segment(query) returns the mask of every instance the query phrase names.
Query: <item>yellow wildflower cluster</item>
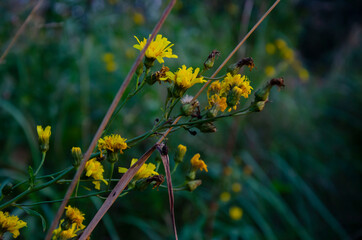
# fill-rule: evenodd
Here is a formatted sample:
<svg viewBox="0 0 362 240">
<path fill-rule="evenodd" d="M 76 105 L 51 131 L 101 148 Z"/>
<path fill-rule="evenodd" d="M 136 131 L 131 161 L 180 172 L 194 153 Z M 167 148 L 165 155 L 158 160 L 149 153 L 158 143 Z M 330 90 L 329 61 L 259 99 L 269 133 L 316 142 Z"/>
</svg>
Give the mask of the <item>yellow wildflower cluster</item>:
<svg viewBox="0 0 362 240">
<path fill-rule="evenodd" d="M 297 71 L 299 76 L 302 81 L 307 81 L 309 78 L 309 72 L 302 65 L 300 61 L 295 58 L 295 54 L 294 52 L 283 39 L 278 39 L 273 43 L 271 42 L 266 44 L 265 49 L 268 54 L 272 55 L 278 52 L 283 59 L 291 65 L 293 69 Z M 268 66 L 265 68 L 265 72 L 268 77 L 270 77 L 274 76 L 276 72 L 275 68 L 271 67 L 272 66 Z"/>
<path fill-rule="evenodd" d="M 198 153 L 196 154 L 195 154 L 192 158 L 190 162 L 191 162 L 193 170 L 201 170 L 199 171 L 206 170 L 204 171 L 208 172 L 207 166 L 204 161 L 200 159 L 200 154 Z"/>
<path fill-rule="evenodd" d="M 104 179 L 103 175 L 104 169 L 102 164 L 94 158 L 88 161 L 87 162 L 85 166 L 86 174 L 87 177 L 91 177 L 98 181 L 93 181 L 91 182 L 95 185 L 95 189 L 100 190 L 100 181 L 103 181 L 107 186 L 108 184 L 109 183 L 105 180 Z"/>
<path fill-rule="evenodd" d="M 250 82 L 245 75 L 243 77 L 239 74 L 232 75 L 231 73 L 227 73 L 226 77 L 221 82 L 217 81 L 213 82 L 210 86 L 207 93 L 208 97 L 208 101 L 209 105 L 205 109 L 210 109 L 209 114 L 210 112 L 210 117 L 215 117 L 218 111 L 225 111 L 226 108 L 230 106 L 229 111 L 233 108 L 235 109 L 239 103 L 241 97 L 247 98 L 251 92 L 253 88 L 250 86 Z"/>
<path fill-rule="evenodd" d="M 78 236 L 85 227 L 83 224 L 84 218 L 85 220 L 84 215 L 79 209 L 72 207 L 69 205 L 65 208 L 66 210 L 66 217 L 60 221 L 60 224 L 58 228 L 53 231 L 53 235 L 52 239 L 55 240 L 66 240 L 71 239 Z"/>
<path fill-rule="evenodd" d="M 164 58 L 178 58 L 178 56 L 173 54 L 172 55 L 172 51 L 171 47 L 174 45 L 165 37 L 161 37 L 163 36 L 159 33 L 153 41 L 152 39 L 152 41 L 147 49 L 145 54 L 146 58 L 152 59 L 154 61 L 156 58 L 159 63 L 164 63 L 163 57 Z M 147 39 L 145 38 L 141 41 L 135 36 L 134 36 L 138 42 L 138 44 L 135 44 L 133 47 L 141 51 L 147 43 Z M 150 34 L 149 37 L 151 36 Z"/>
<path fill-rule="evenodd" d="M 44 130 L 42 126 L 38 125 L 37 128 L 38 137 L 40 145 L 41 151 L 43 152 L 47 152 L 49 148 L 49 140 L 51 133 L 51 127 L 49 126 L 47 126 Z"/>
<path fill-rule="evenodd" d="M 154 164 L 150 163 L 148 164 L 143 164 L 139 170 L 137 172 L 134 177 L 135 180 L 137 180 L 150 177 L 156 175 L 160 175 L 155 171 L 156 167 Z M 118 173 L 124 173 L 128 170 L 127 168 L 119 167 L 118 171 L 120 172 Z M 130 167 L 131 167 L 139 160 L 133 157 Z"/>
<path fill-rule="evenodd" d="M 109 136 L 105 136 L 104 138 L 100 138 L 98 141 L 98 148 L 100 151 L 104 150 L 114 152 L 118 152 L 118 151 L 122 154 L 123 154 L 123 150 L 127 149 L 128 146 L 126 142 L 127 139 L 123 138 L 118 134 L 113 134 Z"/>
<path fill-rule="evenodd" d="M 117 70 L 117 63 L 116 65 L 114 54 L 110 53 L 105 53 L 102 58 L 104 63 L 105 63 L 105 65 L 107 72 L 113 72 Z"/>
<path fill-rule="evenodd" d="M 11 217 L 8 212 L 4 212 L 0 211 L 0 239 L 2 239 L 2 235 L 7 232 L 11 233 L 15 239 L 16 238 L 19 236 L 20 233 L 19 230 L 20 229 L 27 226 L 27 223 L 21 220 L 16 216 L 12 215 Z"/>
</svg>

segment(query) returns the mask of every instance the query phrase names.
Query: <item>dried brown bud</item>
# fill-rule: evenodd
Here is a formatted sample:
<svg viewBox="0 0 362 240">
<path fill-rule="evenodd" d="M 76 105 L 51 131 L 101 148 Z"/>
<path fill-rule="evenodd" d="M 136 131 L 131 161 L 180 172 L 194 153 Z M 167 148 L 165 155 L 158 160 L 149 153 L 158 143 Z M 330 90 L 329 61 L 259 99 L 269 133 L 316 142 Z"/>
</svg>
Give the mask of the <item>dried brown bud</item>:
<svg viewBox="0 0 362 240">
<path fill-rule="evenodd" d="M 219 56 L 220 54 L 220 52 L 216 50 L 213 50 L 210 54 L 207 59 L 204 63 L 204 67 L 206 71 L 207 70 L 211 69 L 214 65 L 215 57 Z"/>
<path fill-rule="evenodd" d="M 227 68 L 227 72 L 232 73 L 230 74 L 234 75 L 238 74 L 241 67 L 245 65 L 248 66 L 250 71 L 255 67 L 255 65 L 253 59 L 251 57 L 247 57 L 242 59 L 236 63 L 231 65 Z"/>
</svg>

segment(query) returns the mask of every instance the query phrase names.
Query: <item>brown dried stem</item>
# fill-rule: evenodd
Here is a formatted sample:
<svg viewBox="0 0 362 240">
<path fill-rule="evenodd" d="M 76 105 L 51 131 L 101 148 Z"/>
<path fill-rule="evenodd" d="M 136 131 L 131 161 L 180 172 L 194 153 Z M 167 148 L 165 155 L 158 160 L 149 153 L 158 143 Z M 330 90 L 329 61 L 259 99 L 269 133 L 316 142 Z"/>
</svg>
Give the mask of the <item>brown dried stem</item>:
<svg viewBox="0 0 362 240">
<path fill-rule="evenodd" d="M 80 240 L 85 240 L 92 232 L 96 226 L 112 205 L 117 198 L 117 196 L 121 193 L 137 172 L 140 167 L 144 164 L 149 157 L 156 149 L 159 145 L 172 130 L 172 127 L 167 129 L 167 130 L 157 142 L 154 146 L 153 146 L 123 175 L 115 187 L 102 206 L 98 211 L 80 238 Z M 216 75 L 225 65 L 247 39 L 255 30 L 266 17 L 276 6 L 281 0 L 277 0 L 269 9 L 259 20 L 254 26 L 241 41 L 229 55 L 225 60 L 214 73 L 212 76 L 213 79 Z M 198 97 L 211 81 L 210 79 L 199 91 L 195 96 L 194 99 Z M 172 125 L 176 125 L 181 118 L 181 117 L 176 118 Z M 168 6 L 170 7 L 172 3 Z"/>
<path fill-rule="evenodd" d="M 45 239 L 50 240 L 53 231 L 56 227 L 64 211 L 64 209 L 70 197 L 73 192 L 76 185 L 84 169 L 85 165 L 97 143 L 98 139 L 101 137 L 102 133 L 111 117 L 119 102 L 123 94 L 130 82 L 132 77 L 136 70 L 138 66 L 141 62 L 149 45 L 156 35 L 160 29 L 170 12 L 177 0 L 172 0 L 167 7 L 164 12 L 160 19 L 154 28 L 148 41 L 138 57 L 135 61 L 131 69 L 126 78 L 122 84 L 116 95 L 96 133 L 88 149 L 85 154 L 83 159 L 74 177 L 72 182 L 68 188 L 67 192 L 61 205 L 54 219 Z"/>
<path fill-rule="evenodd" d="M 14 45 L 18 38 L 25 29 L 26 26 L 30 21 L 42 4 L 43 0 L 39 0 L 37 4 L 34 7 L 24 22 L 18 30 L 15 35 L 12 39 L 10 43 L 7 47 L 4 52 L 0 58 L 0 64 L 1 64 L 9 52 L 13 45 Z"/>
</svg>

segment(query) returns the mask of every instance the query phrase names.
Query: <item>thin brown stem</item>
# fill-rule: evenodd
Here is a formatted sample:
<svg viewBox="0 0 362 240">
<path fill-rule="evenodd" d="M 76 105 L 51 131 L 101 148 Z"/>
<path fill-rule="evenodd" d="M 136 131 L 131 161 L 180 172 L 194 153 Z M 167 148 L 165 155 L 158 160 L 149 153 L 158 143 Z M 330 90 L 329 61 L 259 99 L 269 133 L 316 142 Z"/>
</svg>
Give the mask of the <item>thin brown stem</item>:
<svg viewBox="0 0 362 240">
<path fill-rule="evenodd" d="M 126 78 L 122 84 L 116 95 L 96 133 L 94 136 L 92 141 L 74 177 L 72 182 L 69 187 L 62 203 L 58 210 L 58 211 L 54 218 L 51 226 L 49 230 L 45 239 L 50 240 L 53 231 L 56 227 L 64 211 L 66 205 L 84 169 L 85 165 L 97 143 L 98 139 L 101 137 L 102 133 L 118 104 L 123 94 L 130 82 L 138 66 L 141 62 L 149 45 L 150 45 L 152 39 L 154 39 L 170 12 L 177 0 L 172 0 L 167 7 L 164 12 L 160 19 L 154 28 L 149 39 L 140 54 L 135 61 L 131 69 Z M 81 239 L 86 239 L 82 237 L 87 234 L 83 234 Z M 88 233 L 90 234 L 92 230 Z"/>
<path fill-rule="evenodd" d="M 12 39 L 11 41 L 0 58 L 0 64 L 1 64 L 19 37 L 25 29 L 25 28 L 35 14 L 38 10 L 42 4 L 43 0 L 39 0 L 37 4 L 34 7 L 24 22 L 18 30 L 15 35 Z"/>
</svg>

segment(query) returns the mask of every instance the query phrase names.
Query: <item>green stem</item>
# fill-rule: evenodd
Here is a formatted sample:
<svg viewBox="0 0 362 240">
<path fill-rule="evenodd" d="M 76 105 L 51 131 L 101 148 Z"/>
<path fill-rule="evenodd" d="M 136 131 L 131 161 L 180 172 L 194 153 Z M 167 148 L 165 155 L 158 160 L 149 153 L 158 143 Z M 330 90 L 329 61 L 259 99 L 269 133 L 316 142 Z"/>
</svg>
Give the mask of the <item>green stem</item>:
<svg viewBox="0 0 362 240">
<path fill-rule="evenodd" d="M 41 168 L 44 163 L 46 155 L 46 152 L 42 152 L 42 159 L 40 164 L 38 168 L 35 172 L 34 177 L 37 175 Z"/>
<path fill-rule="evenodd" d="M 180 163 L 175 163 L 173 170 L 171 171 L 171 175 L 175 172 L 179 164 Z"/>
<path fill-rule="evenodd" d="M 112 180 L 114 168 L 115 162 L 112 162 L 111 165 L 111 169 L 109 177 L 109 182 L 108 183 L 107 190 L 110 190 L 110 188 Z"/>
<path fill-rule="evenodd" d="M 77 197 L 79 186 L 80 182 L 80 178 L 77 182 L 77 183 L 75 191 L 75 197 Z"/>
<path fill-rule="evenodd" d="M 218 80 L 222 79 L 226 77 L 226 75 L 224 75 L 222 76 L 213 78 L 209 77 L 203 76 L 204 79 L 211 80 Z"/>
<path fill-rule="evenodd" d="M 61 174 L 52 180 L 43 184 L 36 186 L 23 192 L 17 196 L 5 203 L 1 205 L 0 206 L 0 210 L 1 210 L 10 206 L 17 201 L 30 194 L 34 192 L 45 188 L 55 183 L 64 176 L 68 173 L 74 169 L 74 167 L 69 167 L 71 168 L 68 168 Z"/>
</svg>

